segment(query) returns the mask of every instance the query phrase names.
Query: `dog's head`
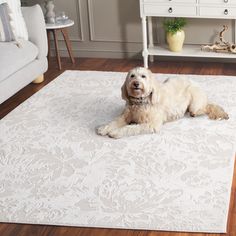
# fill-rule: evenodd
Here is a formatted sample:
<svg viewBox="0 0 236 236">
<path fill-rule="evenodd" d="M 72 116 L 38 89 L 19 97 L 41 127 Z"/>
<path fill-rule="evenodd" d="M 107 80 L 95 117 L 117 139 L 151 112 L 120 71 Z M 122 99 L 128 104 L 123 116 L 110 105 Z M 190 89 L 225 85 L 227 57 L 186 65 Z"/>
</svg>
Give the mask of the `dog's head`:
<svg viewBox="0 0 236 236">
<path fill-rule="evenodd" d="M 137 67 L 129 71 L 127 75 L 126 79 L 121 89 L 122 91 L 122 98 L 127 101 L 129 100 L 129 97 L 138 98 L 144 98 L 150 96 L 150 99 L 152 104 L 156 104 L 158 101 L 158 84 L 153 75 L 151 71 L 145 68 L 141 67 Z"/>
</svg>

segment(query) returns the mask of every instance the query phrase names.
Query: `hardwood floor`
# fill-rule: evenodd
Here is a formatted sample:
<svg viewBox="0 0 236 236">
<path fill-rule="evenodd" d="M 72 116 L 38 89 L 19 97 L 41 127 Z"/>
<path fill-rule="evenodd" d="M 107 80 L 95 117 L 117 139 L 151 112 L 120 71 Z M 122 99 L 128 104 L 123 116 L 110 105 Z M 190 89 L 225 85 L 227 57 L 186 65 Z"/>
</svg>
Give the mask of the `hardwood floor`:
<svg viewBox="0 0 236 236">
<path fill-rule="evenodd" d="M 235 167 L 232 189 L 228 225 L 228 234 L 214 234 L 165 232 L 129 230 L 107 229 L 88 228 L 68 227 L 47 226 L 15 224 L 0 224 L 0 236 L 89 236 L 93 235 L 100 236 L 104 236 L 108 235 L 113 236 L 211 236 L 218 236 L 223 235 L 232 236 L 236 236 L 236 164 Z M 104 59 L 77 59 L 74 65 L 71 64 L 69 58 L 62 58 L 62 70 L 58 72 L 56 60 L 51 60 L 48 71 L 45 75 L 45 81 L 40 84 L 30 84 L 4 103 L 0 105 L 0 119 L 6 115 L 25 100 L 35 93 L 55 78 L 65 70 L 91 70 L 114 71 L 127 71 L 132 68 L 138 66 L 142 66 L 142 60 Z M 153 72 L 164 73 L 190 74 L 231 75 L 236 76 L 236 68 L 235 64 L 225 63 L 186 62 L 171 62 L 159 61 L 151 64 L 150 68 Z"/>
</svg>

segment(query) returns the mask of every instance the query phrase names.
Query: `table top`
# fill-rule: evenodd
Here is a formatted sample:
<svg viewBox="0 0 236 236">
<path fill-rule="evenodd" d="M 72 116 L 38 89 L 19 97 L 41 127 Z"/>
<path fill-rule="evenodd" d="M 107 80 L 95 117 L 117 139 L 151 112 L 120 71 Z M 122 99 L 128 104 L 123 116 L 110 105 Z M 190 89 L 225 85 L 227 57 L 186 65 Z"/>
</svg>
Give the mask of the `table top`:
<svg viewBox="0 0 236 236">
<path fill-rule="evenodd" d="M 63 21 L 59 21 L 54 24 L 48 24 L 47 22 L 46 26 L 46 29 L 57 29 L 69 27 L 74 25 L 74 21 L 70 19 Z"/>
</svg>

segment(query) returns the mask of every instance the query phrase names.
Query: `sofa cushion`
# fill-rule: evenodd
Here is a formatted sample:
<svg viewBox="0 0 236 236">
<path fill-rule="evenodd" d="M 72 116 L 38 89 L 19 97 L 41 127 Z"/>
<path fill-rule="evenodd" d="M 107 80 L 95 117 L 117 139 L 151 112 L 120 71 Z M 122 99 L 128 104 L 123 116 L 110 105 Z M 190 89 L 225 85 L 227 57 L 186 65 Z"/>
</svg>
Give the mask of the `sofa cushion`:
<svg viewBox="0 0 236 236">
<path fill-rule="evenodd" d="M 14 42 L 0 42 L 0 68 L 1 66 L 0 73 L 0 82 L 17 71 L 24 67 L 31 62 L 36 59 L 39 52 L 38 53 L 38 48 L 32 43 L 28 41 L 24 40 L 19 40 L 19 46 Z"/>
</svg>

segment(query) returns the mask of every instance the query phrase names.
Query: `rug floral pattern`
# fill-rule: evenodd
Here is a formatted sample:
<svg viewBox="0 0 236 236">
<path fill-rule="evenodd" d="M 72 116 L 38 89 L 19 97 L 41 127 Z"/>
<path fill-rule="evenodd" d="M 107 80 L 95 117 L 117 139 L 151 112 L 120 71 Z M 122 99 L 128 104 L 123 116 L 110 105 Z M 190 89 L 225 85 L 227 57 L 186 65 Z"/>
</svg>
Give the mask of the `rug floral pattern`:
<svg viewBox="0 0 236 236">
<path fill-rule="evenodd" d="M 96 127 L 111 120 L 122 111 L 124 104 L 120 97 L 120 89 L 125 77 L 125 73 L 76 71 L 67 71 L 58 78 L 26 101 L 0 121 L 0 221 L 41 224 L 140 229 L 148 229 L 174 231 L 225 232 L 227 219 L 234 162 L 236 137 L 236 78 L 220 76 L 188 76 L 207 91 L 211 100 L 223 106 L 230 116 L 229 121 L 212 121 L 205 117 L 191 118 L 189 117 L 164 125 L 159 134 L 138 136 L 115 140 L 105 137 L 97 136 L 95 132 Z M 157 79 L 163 80 L 171 75 L 156 74 Z"/>
</svg>

